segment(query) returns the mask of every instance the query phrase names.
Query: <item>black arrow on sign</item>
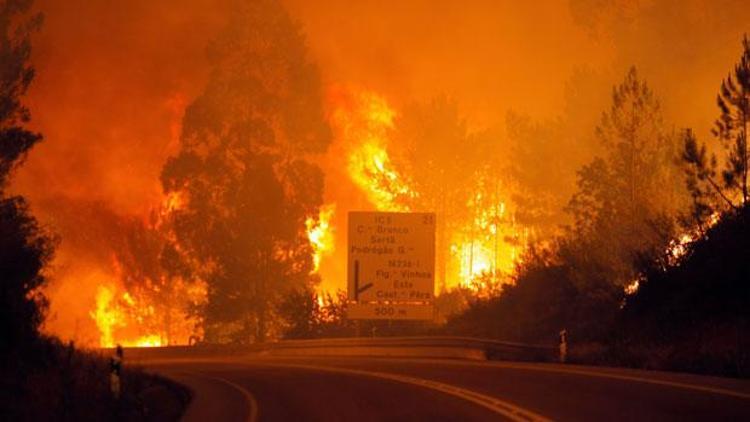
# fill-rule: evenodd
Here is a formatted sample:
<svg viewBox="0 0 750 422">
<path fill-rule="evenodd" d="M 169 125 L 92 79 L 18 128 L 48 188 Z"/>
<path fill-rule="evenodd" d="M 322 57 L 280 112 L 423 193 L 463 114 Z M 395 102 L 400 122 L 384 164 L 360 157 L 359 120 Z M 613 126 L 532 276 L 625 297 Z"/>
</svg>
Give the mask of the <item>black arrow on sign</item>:
<svg viewBox="0 0 750 422">
<path fill-rule="evenodd" d="M 354 264 L 354 292 L 355 300 L 358 301 L 359 299 L 359 294 L 367 290 L 373 286 L 373 283 L 368 283 L 360 287 L 359 284 L 359 261 L 355 259 Z"/>
</svg>

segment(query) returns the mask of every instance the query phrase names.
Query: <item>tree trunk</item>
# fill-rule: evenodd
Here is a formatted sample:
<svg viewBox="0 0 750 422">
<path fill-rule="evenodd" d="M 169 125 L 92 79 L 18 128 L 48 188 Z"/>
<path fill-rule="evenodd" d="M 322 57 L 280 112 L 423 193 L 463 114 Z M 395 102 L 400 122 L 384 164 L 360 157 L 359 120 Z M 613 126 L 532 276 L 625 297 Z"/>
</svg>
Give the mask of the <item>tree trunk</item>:
<svg viewBox="0 0 750 422">
<path fill-rule="evenodd" d="M 438 290 L 442 295 L 447 289 L 447 282 L 446 278 L 447 274 L 447 261 L 449 258 L 449 254 L 445 252 L 449 249 L 446 243 L 446 203 L 445 192 L 441 188 L 440 201 L 436 224 L 437 234 L 437 243 L 436 241 L 438 268 Z"/>
<path fill-rule="evenodd" d="M 747 124 L 748 117 L 747 112 L 748 105 L 743 103 L 742 119 L 743 117 L 743 127 L 741 135 L 742 139 L 742 155 L 743 164 L 742 162 L 743 176 L 742 184 L 743 198 L 743 205 L 747 204 L 748 200 L 748 167 Z"/>
</svg>

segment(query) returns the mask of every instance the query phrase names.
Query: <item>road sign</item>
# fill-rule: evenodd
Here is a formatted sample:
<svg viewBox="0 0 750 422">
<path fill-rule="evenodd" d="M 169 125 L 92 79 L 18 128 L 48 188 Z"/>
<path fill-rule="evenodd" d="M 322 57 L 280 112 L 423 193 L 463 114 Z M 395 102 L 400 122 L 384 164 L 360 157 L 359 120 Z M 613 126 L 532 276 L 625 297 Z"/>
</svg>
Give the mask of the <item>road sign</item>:
<svg viewBox="0 0 750 422">
<path fill-rule="evenodd" d="M 348 298 L 356 303 L 350 304 L 350 317 L 362 318 L 417 319 L 432 319 L 431 305 L 434 295 L 435 239 L 435 213 L 355 212 L 350 212 L 348 224 Z M 389 308 L 383 308 L 383 304 L 388 304 Z M 412 308 L 419 305 L 423 308 Z M 379 315 L 383 312 L 389 315 Z"/>
<path fill-rule="evenodd" d="M 432 320 L 434 317 L 433 307 L 431 303 L 418 304 L 408 303 L 349 303 L 347 310 L 347 317 L 350 319 L 371 319 L 426 320 Z"/>
</svg>

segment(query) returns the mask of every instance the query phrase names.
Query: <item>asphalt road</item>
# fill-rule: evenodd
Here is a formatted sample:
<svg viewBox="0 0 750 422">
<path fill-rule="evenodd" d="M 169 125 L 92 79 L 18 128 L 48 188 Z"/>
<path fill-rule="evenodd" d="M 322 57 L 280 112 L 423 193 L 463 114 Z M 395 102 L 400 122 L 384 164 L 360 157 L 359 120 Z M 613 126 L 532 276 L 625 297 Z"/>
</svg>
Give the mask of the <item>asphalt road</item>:
<svg viewBox="0 0 750 422">
<path fill-rule="evenodd" d="M 185 384 L 193 390 L 194 398 L 185 416 L 186 421 L 473 421 L 500 420 L 605 420 L 609 422 L 623 420 L 750 420 L 750 382 L 746 381 L 688 375 L 618 369 L 605 369 L 570 365 L 467 361 L 444 359 L 408 359 L 353 357 L 307 357 L 283 358 L 223 357 L 196 359 L 167 359 L 143 362 L 147 367 Z"/>
</svg>

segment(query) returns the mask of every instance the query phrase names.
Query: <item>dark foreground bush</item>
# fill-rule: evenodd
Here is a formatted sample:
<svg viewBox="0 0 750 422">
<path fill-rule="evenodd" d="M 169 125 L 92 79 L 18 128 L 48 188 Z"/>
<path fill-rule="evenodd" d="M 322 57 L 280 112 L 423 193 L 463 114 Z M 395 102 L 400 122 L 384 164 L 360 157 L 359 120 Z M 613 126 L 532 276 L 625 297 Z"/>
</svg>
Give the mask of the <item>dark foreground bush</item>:
<svg viewBox="0 0 750 422">
<path fill-rule="evenodd" d="M 678 265 L 653 265 L 645 271 L 645 279 L 636 293 L 627 299 L 616 329 L 616 338 L 612 343 L 612 351 L 620 360 L 639 362 L 643 365 L 660 369 L 696 372 L 739 377 L 750 377 L 750 205 L 737 212 L 729 213 L 690 246 Z"/>
<path fill-rule="evenodd" d="M 71 421 L 174 421 L 180 418 L 190 398 L 189 392 L 183 387 L 163 378 L 126 365 L 122 375 L 122 396 L 116 400 L 110 392 L 109 377 L 109 357 L 95 352 L 82 351 L 53 339 L 43 339 L 34 344 L 1 359 L 0 367 L 0 420 L 29 421 L 54 420 Z"/>
</svg>

